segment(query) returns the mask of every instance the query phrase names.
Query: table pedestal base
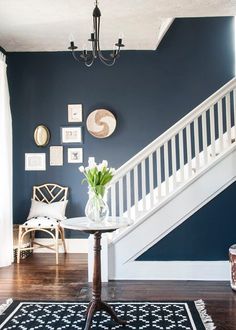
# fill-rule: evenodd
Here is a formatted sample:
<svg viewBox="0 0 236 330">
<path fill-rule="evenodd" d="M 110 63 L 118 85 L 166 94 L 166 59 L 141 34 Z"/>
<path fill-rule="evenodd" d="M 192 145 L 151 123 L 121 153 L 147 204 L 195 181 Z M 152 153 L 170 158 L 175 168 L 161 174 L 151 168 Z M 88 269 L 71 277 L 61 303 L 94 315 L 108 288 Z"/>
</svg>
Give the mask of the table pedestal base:
<svg viewBox="0 0 236 330">
<path fill-rule="evenodd" d="M 105 222 L 98 225 L 97 223 L 88 222 L 88 219 L 84 217 L 85 218 L 80 218 L 68 219 L 64 222 L 63 220 L 61 223 L 61 227 L 71 229 L 80 230 L 86 233 L 94 235 L 94 263 L 93 276 L 92 295 L 92 299 L 88 306 L 86 314 L 86 322 L 84 330 L 87 330 L 91 328 L 92 320 L 95 313 L 99 311 L 104 311 L 111 316 L 114 321 L 121 325 L 125 325 L 127 321 L 119 319 L 113 309 L 106 303 L 101 300 L 102 285 L 101 278 L 101 237 L 102 233 L 110 233 L 120 228 L 125 227 L 132 223 L 124 218 L 123 220 L 119 217 L 109 217 L 107 225 Z"/>
<path fill-rule="evenodd" d="M 95 300 L 90 302 L 88 308 L 87 307 L 86 324 L 84 330 L 89 330 L 91 326 L 93 317 L 96 312 L 99 311 L 104 311 L 109 314 L 114 321 L 121 325 L 125 325 L 126 323 L 126 321 L 119 318 L 117 316 L 113 309 L 106 303 L 102 301 L 95 301 Z"/>
</svg>

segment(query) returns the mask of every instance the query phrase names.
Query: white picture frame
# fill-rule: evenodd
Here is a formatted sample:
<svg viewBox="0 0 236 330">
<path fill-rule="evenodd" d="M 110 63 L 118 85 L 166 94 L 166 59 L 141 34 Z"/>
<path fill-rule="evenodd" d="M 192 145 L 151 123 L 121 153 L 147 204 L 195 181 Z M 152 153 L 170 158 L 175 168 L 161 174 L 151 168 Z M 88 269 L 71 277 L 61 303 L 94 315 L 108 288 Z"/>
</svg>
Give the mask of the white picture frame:
<svg viewBox="0 0 236 330">
<path fill-rule="evenodd" d="M 83 148 L 68 148 L 68 163 L 83 163 Z"/>
<path fill-rule="evenodd" d="M 44 153 L 25 153 L 25 171 L 46 171 L 46 154 Z"/>
<path fill-rule="evenodd" d="M 50 166 L 63 166 L 63 146 L 50 146 Z"/>
<path fill-rule="evenodd" d="M 82 104 L 68 104 L 68 121 L 69 123 L 73 123 L 77 122 L 78 123 L 82 122 L 83 118 L 82 113 Z"/>
<path fill-rule="evenodd" d="M 80 127 L 72 127 L 66 126 L 68 127 L 61 127 L 61 142 L 64 144 L 78 143 L 82 143 L 82 128 Z"/>
</svg>

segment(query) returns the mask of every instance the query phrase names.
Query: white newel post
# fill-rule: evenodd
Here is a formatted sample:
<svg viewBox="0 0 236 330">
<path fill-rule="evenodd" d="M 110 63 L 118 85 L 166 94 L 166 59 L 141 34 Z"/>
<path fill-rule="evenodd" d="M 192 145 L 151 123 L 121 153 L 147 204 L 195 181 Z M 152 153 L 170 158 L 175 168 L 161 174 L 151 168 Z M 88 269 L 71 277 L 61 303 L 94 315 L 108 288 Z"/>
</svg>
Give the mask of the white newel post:
<svg viewBox="0 0 236 330">
<path fill-rule="evenodd" d="M 101 272 L 102 282 L 108 282 L 108 239 L 107 234 L 103 233 L 101 239 L 101 248 L 102 246 L 101 255 Z M 93 280 L 93 276 L 94 256 L 94 235 L 90 235 L 88 239 L 88 282 L 92 282 Z"/>
</svg>

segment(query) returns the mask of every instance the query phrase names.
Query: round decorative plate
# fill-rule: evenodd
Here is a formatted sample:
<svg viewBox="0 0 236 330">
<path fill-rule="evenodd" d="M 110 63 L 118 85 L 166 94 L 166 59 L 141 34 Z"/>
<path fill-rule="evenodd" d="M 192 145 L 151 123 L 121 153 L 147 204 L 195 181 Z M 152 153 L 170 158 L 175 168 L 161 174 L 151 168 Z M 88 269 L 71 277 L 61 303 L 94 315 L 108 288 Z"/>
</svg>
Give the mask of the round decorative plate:
<svg viewBox="0 0 236 330">
<path fill-rule="evenodd" d="M 110 136 L 114 131 L 116 127 L 116 120 L 114 115 L 109 111 L 105 109 L 97 109 L 90 113 L 87 119 L 86 125 L 88 130 L 91 135 L 97 138 L 105 138 Z"/>
</svg>

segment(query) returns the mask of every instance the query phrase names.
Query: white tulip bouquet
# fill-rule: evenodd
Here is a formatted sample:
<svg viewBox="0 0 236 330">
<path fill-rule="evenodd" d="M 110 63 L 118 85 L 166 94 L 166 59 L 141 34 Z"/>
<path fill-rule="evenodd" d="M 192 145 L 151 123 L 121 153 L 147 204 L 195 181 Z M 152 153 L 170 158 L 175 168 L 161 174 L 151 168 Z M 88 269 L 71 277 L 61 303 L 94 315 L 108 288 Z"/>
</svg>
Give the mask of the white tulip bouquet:
<svg viewBox="0 0 236 330">
<path fill-rule="evenodd" d="M 90 189 L 95 195 L 99 196 L 100 195 L 103 199 L 105 192 L 106 188 L 108 184 L 112 179 L 115 173 L 115 169 L 113 168 L 109 168 L 108 166 L 108 162 L 104 159 L 101 164 L 96 164 L 95 159 L 94 157 L 89 157 L 88 161 L 88 165 L 87 167 L 81 166 L 79 167 L 79 171 L 83 173 L 85 177 L 82 181 L 83 184 L 83 182 L 87 182 Z"/>
</svg>

